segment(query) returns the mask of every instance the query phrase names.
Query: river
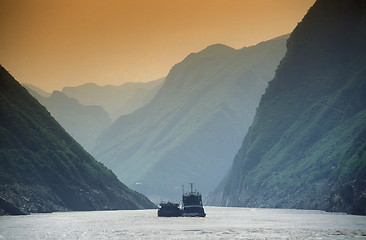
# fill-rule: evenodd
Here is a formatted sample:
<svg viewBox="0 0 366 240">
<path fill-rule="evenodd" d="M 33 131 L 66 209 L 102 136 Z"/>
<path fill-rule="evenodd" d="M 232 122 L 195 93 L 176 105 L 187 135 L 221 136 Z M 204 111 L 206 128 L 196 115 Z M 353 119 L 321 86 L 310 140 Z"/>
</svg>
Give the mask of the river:
<svg viewBox="0 0 366 240">
<path fill-rule="evenodd" d="M 359 216 L 336 213 L 330 213 L 318 211 L 279 209 L 222 208 L 218 207 L 204 207 L 208 217 L 202 218 L 158 218 L 155 210 L 113 211 L 77 212 L 62 212 L 46 214 L 34 214 L 26 216 L 0 216 L 0 239 L 72 239 L 173 239 L 241 239 L 245 240 L 256 239 L 366 239 L 366 216 Z"/>
</svg>

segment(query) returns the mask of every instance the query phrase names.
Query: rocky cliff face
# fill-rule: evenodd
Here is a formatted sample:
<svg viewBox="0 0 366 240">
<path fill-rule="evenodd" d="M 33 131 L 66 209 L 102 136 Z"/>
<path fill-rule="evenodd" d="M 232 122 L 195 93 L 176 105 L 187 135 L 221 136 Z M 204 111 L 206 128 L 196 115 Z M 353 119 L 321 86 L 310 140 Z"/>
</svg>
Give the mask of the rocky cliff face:
<svg viewBox="0 0 366 240">
<path fill-rule="evenodd" d="M 43 106 L 38 103 L 4 68 L 0 66 L 0 176 L 0 214 L 20 214 L 36 212 L 46 212 L 72 210 L 94 210 L 151 208 L 155 207 L 146 197 L 128 188 L 118 180 L 112 172 L 96 161 L 80 147 L 50 115 Z"/>
<path fill-rule="evenodd" d="M 101 135 L 95 148 L 92 152 L 96 158 L 112 169 L 123 182 L 147 195 L 156 201 L 160 199 L 179 199 L 181 192 L 180 186 L 185 183 L 194 182 L 200 191 L 207 193 L 213 189 L 228 169 L 232 158 L 239 147 L 243 136 L 247 130 L 253 118 L 258 102 L 269 80 L 273 78 L 275 69 L 285 52 L 286 35 L 254 46 L 238 50 L 219 44 L 211 46 L 198 53 L 191 54 L 180 63 L 173 67 L 160 90 L 151 102 L 139 110 L 129 115 L 121 117 Z"/>
<path fill-rule="evenodd" d="M 366 178 L 366 30 L 366 6 L 364 1 L 356 0 L 318 0 L 291 35 L 287 44 L 288 50 L 261 100 L 253 123 L 245 137 L 241 148 L 235 158 L 231 169 L 224 180 L 210 198 L 210 203 L 229 206 L 299 208 L 344 211 L 356 214 L 365 214 Z"/>
</svg>

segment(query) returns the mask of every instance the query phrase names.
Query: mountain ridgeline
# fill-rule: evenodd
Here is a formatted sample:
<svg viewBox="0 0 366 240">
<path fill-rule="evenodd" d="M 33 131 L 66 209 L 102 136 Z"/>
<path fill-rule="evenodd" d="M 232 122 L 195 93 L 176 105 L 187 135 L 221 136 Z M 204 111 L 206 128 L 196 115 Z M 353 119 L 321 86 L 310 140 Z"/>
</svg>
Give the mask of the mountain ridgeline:
<svg viewBox="0 0 366 240">
<path fill-rule="evenodd" d="M 86 84 L 74 87 L 66 87 L 61 91 L 55 91 L 50 94 L 30 84 L 23 84 L 30 94 L 38 100 L 43 105 L 68 133 L 84 147 L 89 152 L 95 144 L 96 139 L 112 122 L 112 118 L 115 119 L 119 116 L 131 113 L 148 103 L 155 95 L 165 80 L 163 79 L 158 80 L 144 83 L 126 83 L 119 86 L 114 86 L 110 85 L 104 86 L 99 86 L 95 84 Z"/>
<path fill-rule="evenodd" d="M 254 46 L 238 50 L 219 44 L 210 46 L 200 52 L 191 54 L 172 68 L 160 90 L 149 104 L 129 115 L 121 117 L 103 132 L 92 152 L 97 159 L 113 170 L 120 179 L 133 188 L 145 194 L 154 201 L 176 199 L 181 195 L 181 183 L 195 182 L 200 190 L 207 193 L 215 187 L 228 169 L 235 154 L 253 118 L 259 100 L 269 80 L 273 78 L 275 69 L 286 51 L 285 43 L 288 36 L 283 36 Z"/>
<path fill-rule="evenodd" d="M 366 2 L 359 0 L 318 0 L 291 35 L 287 43 L 287 52 L 261 100 L 252 125 L 245 137 L 241 147 L 228 174 L 209 199 L 211 204 L 225 206 L 296 208 L 347 212 L 354 214 L 366 214 L 366 30 Z"/>
<path fill-rule="evenodd" d="M 131 82 L 125 83 L 119 86 L 105 85 L 107 86 L 100 86 L 96 84 L 90 83 L 74 87 L 64 87 L 61 92 L 67 96 L 78 100 L 82 105 L 88 105 L 101 106 L 109 115 L 114 122 L 120 116 L 129 114 L 142 107 L 148 103 L 157 93 L 164 82 L 164 78 L 162 78 L 157 80 L 149 82 Z"/>
<path fill-rule="evenodd" d="M 52 94 L 50 93 L 49 93 L 41 89 L 36 86 L 32 85 L 33 84 L 22 83 L 22 86 L 26 88 L 28 91 L 29 92 L 30 92 L 33 97 L 37 97 L 39 96 L 44 97 L 48 97 Z"/>
<path fill-rule="evenodd" d="M 128 188 L 118 180 L 115 175 L 81 148 L 50 115 L 4 68 L 0 66 L 0 176 L 0 214 L 20 214 L 36 212 L 45 212 L 75 210 L 97 210 L 154 208 L 155 206 L 144 196 Z"/>
<path fill-rule="evenodd" d="M 80 104 L 78 100 L 69 97 L 58 91 L 54 91 L 50 96 L 46 97 L 41 96 L 27 85 L 26 88 L 30 94 L 40 102 L 51 114 L 64 129 L 79 143 L 88 151 L 93 147 L 97 138 L 112 122 L 107 112 L 100 106 L 84 105 Z"/>
</svg>

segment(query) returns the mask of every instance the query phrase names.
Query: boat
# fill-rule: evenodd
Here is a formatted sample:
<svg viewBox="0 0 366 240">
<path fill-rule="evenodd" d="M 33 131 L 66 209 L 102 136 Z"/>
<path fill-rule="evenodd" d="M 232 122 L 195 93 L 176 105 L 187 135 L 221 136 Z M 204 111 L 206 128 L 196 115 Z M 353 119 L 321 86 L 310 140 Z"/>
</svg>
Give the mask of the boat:
<svg viewBox="0 0 366 240">
<path fill-rule="evenodd" d="M 193 183 L 190 183 L 191 188 L 191 192 L 184 193 L 184 189 L 183 192 L 182 201 L 183 203 L 182 210 L 182 216 L 185 217 L 204 217 L 207 215 L 205 214 L 202 202 L 202 197 L 200 193 L 196 191 L 193 191 Z"/>
<path fill-rule="evenodd" d="M 190 192 L 184 192 L 184 187 L 183 185 L 182 203 L 182 207 L 181 205 L 180 207 L 178 203 L 166 202 L 159 203 L 158 216 L 159 217 L 204 217 L 207 215 L 206 214 L 203 207 L 202 200 L 202 196 L 199 192 L 195 191 L 193 191 L 193 183 L 190 183 L 191 188 Z"/>
<path fill-rule="evenodd" d="M 180 208 L 178 203 L 172 203 L 170 202 L 164 203 L 163 202 L 159 204 L 158 215 L 158 217 L 178 217 L 182 216 L 182 209 Z"/>
</svg>

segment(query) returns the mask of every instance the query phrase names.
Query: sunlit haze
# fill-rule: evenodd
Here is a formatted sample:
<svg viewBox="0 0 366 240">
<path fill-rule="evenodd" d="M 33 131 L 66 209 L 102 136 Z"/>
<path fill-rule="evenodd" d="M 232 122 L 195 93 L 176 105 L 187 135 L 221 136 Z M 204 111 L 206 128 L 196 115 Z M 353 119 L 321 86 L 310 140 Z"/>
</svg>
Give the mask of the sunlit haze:
<svg viewBox="0 0 366 240">
<path fill-rule="evenodd" d="M 221 43 L 237 48 L 248 46 L 291 32 L 316 0 L 148 0 L 0 0 L 0 63 L 19 81 L 32 84 L 48 91 L 59 89 L 65 86 L 74 86 L 92 82 L 102 85 L 110 84 L 119 85 L 125 82 L 142 82 L 154 80 L 167 75 L 172 66 L 180 61 L 190 53 L 199 51 L 212 44 Z"/>
</svg>

